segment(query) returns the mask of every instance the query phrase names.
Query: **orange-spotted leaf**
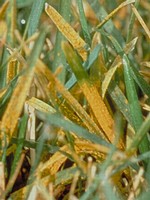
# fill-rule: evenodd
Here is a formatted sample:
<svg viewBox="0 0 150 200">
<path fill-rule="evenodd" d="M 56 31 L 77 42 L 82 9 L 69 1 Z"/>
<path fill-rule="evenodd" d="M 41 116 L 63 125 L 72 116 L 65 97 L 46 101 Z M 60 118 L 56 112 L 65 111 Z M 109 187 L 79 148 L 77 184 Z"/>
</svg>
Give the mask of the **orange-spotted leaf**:
<svg viewBox="0 0 150 200">
<path fill-rule="evenodd" d="M 83 59 L 85 61 L 87 57 L 87 52 L 86 48 L 87 44 L 85 42 L 78 34 L 64 19 L 53 7 L 46 3 L 45 6 L 45 10 L 48 15 L 57 27 L 61 33 L 65 36 L 67 40 L 71 43 L 74 48 L 79 54 Z"/>
</svg>

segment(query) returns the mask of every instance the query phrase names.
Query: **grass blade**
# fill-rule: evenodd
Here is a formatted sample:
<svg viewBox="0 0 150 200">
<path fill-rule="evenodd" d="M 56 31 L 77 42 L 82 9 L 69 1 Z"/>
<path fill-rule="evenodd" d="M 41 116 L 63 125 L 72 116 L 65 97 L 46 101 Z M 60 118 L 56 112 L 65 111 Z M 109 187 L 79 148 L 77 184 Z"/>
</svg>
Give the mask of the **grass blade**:
<svg viewBox="0 0 150 200">
<path fill-rule="evenodd" d="M 105 134 L 105 136 L 108 140 L 112 142 L 114 138 L 114 135 L 112 134 L 113 120 L 111 116 L 108 111 L 106 106 L 102 100 L 95 86 L 90 83 L 88 75 L 83 68 L 81 63 L 77 55 L 73 50 L 70 45 L 65 43 L 63 46 L 64 51 L 69 64 L 73 71 L 84 94 L 95 116 L 99 124 L 102 128 Z"/>
<path fill-rule="evenodd" d="M 87 43 L 88 44 L 90 45 L 91 43 L 91 38 L 90 33 L 88 27 L 87 20 L 86 20 L 84 11 L 83 4 L 82 0 L 77 0 L 78 7 L 79 11 L 79 15 L 81 24 L 82 30 L 84 37 L 84 39 Z"/>
<path fill-rule="evenodd" d="M 28 22 L 29 23 L 28 26 L 28 37 L 30 37 L 34 34 L 37 29 L 39 23 L 40 17 L 41 16 L 45 1 L 46 0 L 35 0 L 37 1 L 33 1 L 33 3 L 31 11 Z"/>
<path fill-rule="evenodd" d="M 65 39 L 61 32 L 58 31 L 56 36 L 56 40 L 54 48 L 54 60 L 52 66 L 52 70 L 54 73 L 56 69 L 60 66 L 62 66 L 62 70 L 60 74 L 59 73 L 58 77 L 62 84 L 63 82 L 64 84 L 66 77 L 66 69 L 67 65 L 65 57 L 61 47 L 61 42 Z M 71 13 L 70 15 L 71 1 L 69 0 L 61 0 L 60 3 L 60 13 L 63 18 L 69 23 L 70 21 L 70 17 Z"/>
<path fill-rule="evenodd" d="M 149 38 L 150 40 L 150 31 L 142 18 L 134 5 L 131 5 L 133 11 L 141 25 L 145 31 L 147 35 Z"/>
<path fill-rule="evenodd" d="M 18 122 L 18 118 L 20 115 L 21 114 L 24 103 L 31 84 L 34 73 L 34 67 L 36 63 L 42 49 L 46 33 L 45 29 L 39 36 L 38 40 L 35 44 L 33 49 L 28 59 L 28 68 L 23 75 L 19 77 L 18 83 L 15 89 L 14 90 L 12 95 L 5 112 L 2 118 L 1 129 L 2 132 L 6 132 L 8 134 L 9 138 L 11 138 L 14 131 Z M 10 115 L 10 114 L 13 110 L 13 114 Z"/>
<path fill-rule="evenodd" d="M 132 77 L 130 68 L 131 68 L 129 61 L 126 55 L 124 53 L 123 57 L 124 73 L 126 87 L 127 95 L 129 103 L 132 119 L 133 121 L 134 129 L 137 131 L 142 123 L 143 120 L 142 117 L 141 109 L 139 103 L 137 93 L 134 82 Z"/>
<path fill-rule="evenodd" d="M 12 177 L 15 172 L 16 169 L 21 156 L 22 150 L 24 145 L 24 141 L 26 130 L 28 116 L 26 115 L 25 114 L 22 118 L 19 132 L 18 137 L 19 140 L 18 141 L 16 151 L 15 153 L 13 162 L 11 168 L 10 177 Z"/>
<path fill-rule="evenodd" d="M 5 189 L 5 176 L 4 163 L 2 162 L 0 162 L 0 181 L 1 179 L 0 184 L 1 191 L 0 192 L 0 197 L 2 195 L 2 191 L 6 190 Z"/>
<path fill-rule="evenodd" d="M 131 39 L 134 26 L 135 20 L 135 16 L 132 12 L 129 22 L 129 26 L 127 34 L 127 40 L 125 41 L 129 42 Z M 139 6 L 140 0 L 135 0 L 135 5 L 137 9 Z"/>
<path fill-rule="evenodd" d="M 55 9 L 46 3 L 45 6 L 45 10 L 48 15 L 52 20 L 60 31 L 67 39 L 72 45 L 73 46 L 75 50 L 77 50 L 79 54 L 83 59 L 85 61 L 87 59 L 87 55 L 86 46 L 87 46 L 85 42 L 75 31 L 62 17 Z"/>
<path fill-rule="evenodd" d="M 98 24 L 96 28 L 98 29 L 102 27 L 105 23 L 113 17 L 113 15 L 115 15 L 119 10 L 125 6 L 126 6 L 135 2 L 135 0 L 126 0 L 126 1 L 122 3 L 108 15 L 100 24 Z"/>
<path fill-rule="evenodd" d="M 98 0 L 92 1 L 94 0 L 88 0 L 89 3 L 92 8 L 96 14 L 98 20 L 102 21 L 104 23 L 106 18 L 108 17 L 108 14 L 105 9 L 100 3 Z M 120 32 L 115 26 L 111 19 L 109 19 L 106 24 L 103 24 L 103 27 L 99 30 L 102 30 L 102 28 L 107 31 L 107 32 L 111 34 L 116 38 L 117 38 L 120 44 L 123 45 L 124 45 L 125 41 L 124 43 L 124 39 L 120 33 Z"/>
<path fill-rule="evenodd" d="M 136 83 L 137 83 L 141 90 L 142 90 L 143 94 L 146 94 L 150 99 L 150 86 L 145 80 L 139 72 L 135 67 L 132 67 L 131 70 L 131 72 Z"/>
<path fill-rule="evenodd" d="M 150 113 L 142 124 L 138 131 L 137 131 L 136 135 L 133 140 L 130 146 L 127 150 L 127 152 L 131 152 L 137 149 L 138 146 L 141 142 L 144 136 L 147 134 L 150 129 Z"/>
<path fill-rule="evenodd" d="M 71 106 L 74 111 L 80 118 L 86 126 L 90 131 L 95 133 L 98 134 L 102 135 L 100 130 L 99 128 L 90 117 L 78 102 L 66 89 L 56 78 L 44 63 L 40 60 L 39 59 L 36 66 L 36 70 L 37 76 L 41 76 L 41 74 L 45 76 L 49 82 L 51 82 L 55 85 L 56 89 L 64 98 Z M 24 45 L 24 50 L 26 53 L 28 55 L 30 51 L 28 47 Z M 61 108 L 59 109 L 63 109 L 63 106 L 57 105 Z M 29 103 L 33 104 L 33 100 L 32 103 L 29 99 Z M 74 114 L 72 120 L 76 118 L 75 117 Z M 35 105 L 35 101 L 33 105 L 37 107 L 37 105 Z M 39 105 L 38 105 L 38 109 L 40 110 Z M 49 96 L 49 90 L 47 95 Z M 66 117 L 69 117 L 70 119 L 70 115 Z M 66 112 L 69 113 L 69 110 Z M 56 98 L 55 96 L 54 98 Z M 94 63 L 94 60 L 93 61 Z M 78 121 L 77 122 L 78 124 Z"/>
<path fill-rule="evenodd" d="M 45 114 L 40 113 L 42 114 L 39 113 L 39 118 L 40 118 L 45 121 L 46 121 L 51 124 L 59 127 L 63 127 L 65 130 L 74 132 L 78 137 L 81 137 L 94 143 L 103 145 L 108 146 L 110 145 L 105 141 L 105 140 L 98 136 L 89 132 L 87 131 L 89 130 L 84 129 L 84 128 L 77 125 L 72 122 L 71 122 L 68 120 L 64 119 L 58 115 L 54 114 L 52 115 L 44 113 Z"/>
<path fill-rule="evenodd" d="M 28 0 L 24 1 L 20 0 L 16 0 L 17 6 L 17 7 L 21 9 L 22 8 L 24 8 L 31 5 L 32 4 L 34 0 Z"/>
<path fill-rule="evenodd" d="M 93 50 L 94 51 L 91 51 L 88 57 L 86 62 L 83 63 L 83 67 L 87 70 L 90 69 L 90 68 L 93 64 L 97 58 L 102 48 L 101 45 L 97 45 Z M 76 82 L 77 82 L 76 78 L 74 74 L 73 73 L 70 79 L 69 79 L 65 85 L 65 86 L 67 89 L 71 89 Z"/>
<path fill-rule="evenodd" d="M 105 95 L 111 80 L 115 73 L 118 67 L 120 67 L 121 63 L 118 63 L 118 64 L 110 68 L 106 74 L 104 79 L 102 83 L 102 97 L 104 100 Z"/>
<path fill-rule="evenodd" d="M 133 126 L 132 120 L 129 107 L 128 102 L 126 98 L 123 93 L 114 81 L 113 81 L 109 87 L 108 90 L 109 94 L 117 106 L 117 107 L 123 115 L 128 122 Z"/>
<path fill-rule="evenodd" d="M 27 101 L 25 102 L 37 110 L 42 112 L 55 113 L 56 112 L 54 108 L 42 101 L 34 97 L 33 97 Z"/>
<path fill-rule="evenodd" d="M 15 39 L 14 35 L 14 31 L 16 27 L 16 20 L 15 22 L 16 16 L 16 4 L 15 0 L 11 0 L 13 1 L 10 1 L 8 7 L 6 5 L 7 10 L 6 14 L 7 24 L 7 32 L 6 41 L 9 46 L 14 47 Z M 6 86 L 7 80 L 7 70 L 9 54 L 6 48 L 5 46 L 4 51 L 2 59 L 2 63 L 0 67 L 0 89 Z"/>
<path fill-rule="evenodd" d="M 131 67 L 130 62 L 127 56 L 123 51 L 123 50 L 117 41 L 112 36 L 108 36 L 109 40 L 110 39 L 114 46 L 117 52 L 118 53 L 119 53 L 122 58 L 123 61 L 124 71 L 125 84 L 126 88 L 127 96 L 129 104 L 129 107 L 132 119 L 132 123 L 135 131 L 137 132 L 142 124 L 143 120 L 141 109 L 138 99 L 138 95 L 136 90 L 135 85 L 131 72 Z M 149 150 L 149 145 L 148 138 L 145 136 L 142 141 L 139 147 L 140 153 L 143 153 Z"/>
<path fill-rule="evenodd" d="M 105 77 L 102 83 L 102 97 L 104 98 L 106 91 L 114 74 L 118 68 L 122 65 L 122 60 L 120 56 L 118 55 L 115 59 L 107 72 L 106 71 Z M 124 50 L 126 54 L 130 53 L 135 47 L 136 41 L 137 43 L 137 38 L 134 38 L 132 41 L 125 46 Z"/>
</svg>

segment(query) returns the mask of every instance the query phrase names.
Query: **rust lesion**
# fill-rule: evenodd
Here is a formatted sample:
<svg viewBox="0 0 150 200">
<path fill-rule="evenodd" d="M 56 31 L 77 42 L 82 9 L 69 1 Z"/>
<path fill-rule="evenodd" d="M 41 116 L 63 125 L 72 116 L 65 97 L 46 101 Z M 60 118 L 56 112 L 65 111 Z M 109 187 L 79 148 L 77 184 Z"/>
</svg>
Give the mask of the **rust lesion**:
<svg viewBox="0 0 150 200">
<path fill-rule="evenodd" d="M 77 51 L 84 61 L 87 59 L 87 50 L 85 49 L 86 43 L 72 27 L 66 22 L 63 18 L 53 7 L 46 3 L 45 6 L 45 10 L 46 12 L 53 22 L 57 27 L 61 33 L 65 36 L 67 40 L 71 43 L 75 50 L 77 50 Z"/>
</svg>

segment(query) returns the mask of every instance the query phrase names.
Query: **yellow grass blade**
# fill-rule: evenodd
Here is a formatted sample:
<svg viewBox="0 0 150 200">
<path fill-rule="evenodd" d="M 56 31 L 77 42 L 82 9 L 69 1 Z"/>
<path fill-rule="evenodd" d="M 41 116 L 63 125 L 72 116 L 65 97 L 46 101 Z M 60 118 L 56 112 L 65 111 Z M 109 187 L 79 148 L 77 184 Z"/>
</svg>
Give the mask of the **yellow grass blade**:
<svg viewBox="0 0 150 200">
<path fill-rule="evenodd" d="M 96 86 L 91 83 L 87 73 L 86 72 L 83 68 L 81 63 L 78 58 L 77 54 L 75 52 L 72 48 L 70 44 L 66 42 L 65 41 L 62 45 L 64 52 L 69 64 L 71 67 L 78 81 L 78 83 L 89 104 L 98 123 L 104 132 L 105 138 L 107 138 L 108 141 L 112 142 L 114 141 L 114 137 L 113 130 L 114 122 L 104 102 L 99 94 L 97 89 Z"/>
<path fill-rule="evenodd" d="M 39 111 L 45 112 L 52 113 L 56 112 L 54 108 L 42 101 L 34 97 L 33 97 L 27 101 L 25 102 L 28 104 Z"/>
<path fill-rule="evenodd" d="M 6 132 L 9 136 L 10 137 L 11 137 L 15 129 L 18 122 L 18 118 L 20 115 L 22 111 L 23 106 L 28 92 L 31 84 L 34 73 L 34 67 L 32 70 L 28 70 L 25 74 L 19 77 L 18 83 L 11 97 L 10 102 L 9 102 L 5 112 L 2 118 L 1 128 L 1 132 L 2 131 Z"/>
<path fill-rule="evenodd" d="M 67 157 L 65 155 L 58 151 L 47 161 L 44 164 L 42 163 L 41 162 L 36 171 L 37 179 L 41 181 L 44 186 L 46 186 L 49 184 L 50 178 L 51 177 L 57 173 L 62 165 L 67 159 Z M 76 155 L 80 155 L 79 154 L 83 155 L 89 154 L 99 161 L 100 162 L 105 156 L 109 151 L 110 150 L 106 147 L 83 141 L 77 139 L 76 141 L 75 139 L 75 149 Z M 11 198 L 14 199 L 18 198 L 19 199 L 24 199 L 25 196 L 30 186 L 32 187 L 33 185 L 29 185 L 25 187 L 24 187 L 17 191 L 12 194 L 11 193 Z M 61 147 L 61 151 L 65 152 L 72 155 L 73 152 L 71 150 L 68 145 L 63 145 L 65 146 Z M 54 184 L 54 188 L 56 186 L 58 186 Z"/>
<path fill-rule="evenodd" d="M 38 60 L 35 70 L 37 71 L 35 71 L 38 77 L 40 78 L 41 76 L 46 77 L 48 81 L 54 85 L 55 85 L 56 90 L 62 94 L 62 95 L 70 105 L 89 130 L 90 131 L 101 135 L 102 136 L 101 132 L 99 128 L 96 124 L 86 112 L 78 102 L 71 94 L 59 81 L 52 73 L 46 65 L 39 59 Z M 27 47 L 25 43 L 24 42 L 23 48 L 27 56 L 30 52 L 30 49 Z M 18 41 L 20 42 L 22 41 L 21 37 L 18 32 L 16 32 L 16 36 Z M 22 62 L 22 58 L 21 57 L 18 52 L 18 54 L 16 54 L 18 61 L 19 59 L 21 63 Z M 46 85 L 45 90 L 49 90 Z M 47 93 L 49 93 L 48 91 Z"/>
<path fill-rule="evenodd" d="M 110 114 L 109 113 L 107 108 L 105 104 L 99 94 L 95 86 L 85 82 L 86 83 L 82 83 L 82 85 L 80 85 L 81 88 L 91 108 L 99 124 L 105 133 L 105 135 L 110 142 L 112 142 L 114 141 L 113 126 L 114 122 Z"/>
<path fill-rule="evenodd" d="M 51 72 L 42 62 L 42 61 L 39 60 L 38 62 L 42 64 L 36 66 L 36 73 L 39 74 L 41 74 L 42 73 L 48 80 L 54 84 L 56 89 L 64 98 L 69 104 L 76 113 L 86 126 L 89 130 L 90 131 L 101 135 L 102 136 L 100 129 L 98 127 L 86 112 L 78 102 L 71 94 L 59 81 Z M 42 67 L 38 67 L 41 66 L 42 65 Z"/>
<path fill-rule="evenodd" d="M 150 31 L 142 18 L 134 5 L 131 5 L 132 10 L 137 18 L 141 25 L 145 31 L 149 39 L 150 39 Z"/>
<path fill-rule="evenodd" d="M 90 154 L 98 160 L 103 160 L 101 159 L 105 157 L 103 156 L 109 152 L 109 149 L 100 145 L 96 145 L 88 142 L 79 140 L 77 140 L 79 139 L 75 140 L 75 151 L 77 155 L 87 153 L 85 154 Z M 37 173 L 38 175 L 42 174 L 46 169 L 46 171 L 48 170 L 51 175 L 56 174 L 58 171 L 61 165 L 65 162 L 67 158 L 65 155 L 58 151 L 58 152 L 55 153 L 48 161 L 43 164 L 39 165 L 38 170 L 37 168 Z M 60 150 L 63 152 L 65 152 L 72 155 L 72 151 L 69 147 L 68 145 L 64 145 Z"/>
<path fill-rule="evenodd" d="M 8 64 L 7 75 L 7 83 L 8 83 L 15 77 L 16 73 L 17 60 L 15 59 L 11 59 Z"/>
<path fill-rule="evenodd" d="M 9 4 L 9 1 L 8 0 L 6 1 L 5 2 L 0 8 L 0 18 L 1 20 L 4 16 Z"/>
<path fill-rule="evenodd" d="M 69 104 L 75 112 L 83 122 L 89 130 L 90 131 L 101 135 L 102 136 L 103 136 L 99 128 L 96 124 L 82 107 L 79 103 L 71 94 L 59 81 L 52 73 L 46 65 L 39 59 L 38 60 L 35 70 L 36 73 L 39 78 L 40 78 L 42 74 L 42 76 L 47 78 L 48 81 L 54 85 L 55 85 L 55 89 L 60 93 Z M 23 48 L 27 56 L 29 54 L 30 50 L 26 45 L 24 42 Z M 19 42 L 23 41 L 22 40 L 18 32 L 17 32 L 16 36 Z M 22 60 L 19 54 L 17 54 L 17 59 Z M 45 87 L 46 90 L 50 88 Z"/>
<path fill-rule="evenodd" d="M 0 92 L 0 98 L 3 97 L 3 94 L 4 96 L 7 90 L 7 88 L 3 88 L 5 89 L 1 89 Z"/>
<path fill-rule="evenodd" d="M 104 98 L 104 97 L 109 85 L 112 78 L 117 69 L 122 65 L 122 60 L 120 56 L 118 55 L 115 59 L 107 73 L 106 72 L 105 77 L 102 83 L 102 98 Z M 137 41 L 138 38 L 137 37 L 135 38 L 125 46 L 124 50 L 126 54 L 130 53 L 135 47 L 135 45 Z"/>
<path fill-rule="evenodd" d="M 119 62 L 118 64 L 110 68 L 106 74 L 105 77 L 104 81 L 102 83 L 102 98 L 104 99 L 106 91 L 107 91 L 108 86 L 110 82 L 118 67 L 121 67 L 119 66 L 123 63 Z"/>
<path fill-rule="evenodd" d="M 2 162 L 0 162 L 0 197 L 5 190 L 5 176 L 4 163 Z M 5 200 L 3 199 L 5 198 L 1 199 L 1 200 Z"/>
<path fill-rule="evenodd" d="M 122 3 L 108 15 L 100 24 L 98 24 L 96 28 L 97 28 L 97 29 L 101 27 L 109 20 L 122 8 L 125 6 L 126 6 L 135 2 L 135 0 L 126 0 L 126 1 Z"/>
<path fill-rule="evenodd" d="M 79 54 L 83 59 L 85 61 L 87 57 L 87 53 L 86 48 L 87 44 L 85 42 L 72 27 L 68 24 L 56 10 L 52 7 L 46 3 L 45 6 L 45 10 L 48 15 L 52 20 L 55 24 L 59 30 L 67 39 L 72 45 L 74 48 Z"/>
<path fill-rule="evenodd" d="M 45 31 L 43 30 L 39 36 L 38 40 L 37 40 L 29 57 L 28 58 L 28 68 L 24 69 L 24 73 L 23 71 L 22 74 L 18 79 L 18 82 L 14 90 L 6 109 L 4 114 L 2 118 L 1 127 L 1 136 L 7 134 L 8 138 L 7 139 L 9 140 L 14 132 L 18 122 L 18 119 L 22 111 L 24 104 L 26 98 L 30 88 L 34 74 L 35 65 L 37 61 L 37 59 L 41 51 L 45 37 Z"/>
</svg>

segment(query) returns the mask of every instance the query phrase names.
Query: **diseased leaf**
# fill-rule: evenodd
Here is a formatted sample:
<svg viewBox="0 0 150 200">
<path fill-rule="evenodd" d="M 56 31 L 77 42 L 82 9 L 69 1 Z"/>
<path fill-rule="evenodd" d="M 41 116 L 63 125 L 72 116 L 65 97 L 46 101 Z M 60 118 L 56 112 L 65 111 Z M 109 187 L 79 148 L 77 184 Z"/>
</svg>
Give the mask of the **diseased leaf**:
<svg viewBox="0 0 150 200">
<path fill-rule="evenodd" d="M 39 114 L 39 118 L 47 122 L 52 125 L 57 126 L 55 127 L 60 127 L 67 131 L 73 132 L 79 137 L 90 141 L 91 142 L 98 144 L 105 145 L 107 147 L 108 147 L 112 144 L 110 144 L 104 139 L 102 137 L 89 132 L 88 130 L 74 123 L 69 120 L 62 117 L 57 114 L 40 113 Z"/>
<path fill-rule="evenodd" d="M 122 61 L 120 56 L 118 55 L 115 59 L 107 73 L 106 72 L 105 77 L 102 83 L 102 98 L 104 98 L 106 92 L 111 80 L 117 69 L 118 68 L 122 65 Z M 125 46 L 124 50 L 126 53 L 127 54 L 131 52 L 135 47 L 136 41 L 137 43 L 137 38 L 135 38 Z"/>
<path fill-rule="evenodd" d="M 9 139 L 11 138 L 13 134 L 15 129 L 18 122 L 18 119 L 22 111 L 24 103 L 32 81 L 34 73 L 34 68 L 37 61 L 37 59 L 40 53 L 43 46 L 44 41 L 45 37 L 45 29 L 40 35 L 37 42 L 36 42 L 34 47 L 28 59 L 28 69 L 25 70 L 23 74 L 19 77 L 17 85 L 14 90 L 12 95 L 5 112 L 2 118 L 1 128 L 1 132 L 6 133 L 8 134 Z"/>
<path fill-rule="evenodd" d="M 52 82 L 54 86 L 55 86 L 57 90 L 71 106 L 72 108 L 75 112 L 80 118 L 83 122 L 88 128 L 91 132 L 102 135 L 100 130 L 99 128 L 86 112 L 79 103 L 71 94 L 56 78 L 44 63 L 40 60 L 39 59 L 35 68 L 35 70 L 37 74 L 37 76 L 41 77 L 41 74 L 45 76 L 49 82 Z M 24 47 L 24 50 L 27 55 L 30 53 L 30 49 L 24 44 L 23 49 Z M 16 57 L 18 58 L 21 56 L 19 55 Z M 49 92 L 49 88 L 45 87 L 48 89 L 48 94 Z M 60 104 L 60 108 L 61 110 L 61 106 Z M 74 115 L 73 118 L 75 117 Z"/>
<path fill-rule="evenodd" d="M 69 64 L 73 71 L 77 79 L 81 89 L 83 92 L 94 114 L 96 119 L 103 130 L 104 132 L 104 137 L 107 138 L 108 141 L 112 142 L 114 141 L 113 128 L 113 124 L 114 122 L 106 106 L 98 92 L 96 88 L 89 80 L 88 75 L 84 70 L 80 61 L 77 55 L 73 50 L 69 44 L 65 43 L 63 43 L 63 48 L 67 59 Z"/>
<path fill-rule="evenodd" d="M 150 40 L 150 31 L 144 21 L 140 15 L 138 11 L 134 5 L 131 5 L 133 11 L 141 25 L 145 31 L 147 35 L 149 38 Z"/>
<path fill-rule="evenodd" d="M 105 94 L 109 85 L 111 80 L 117 69 L 121 64 L 122 63 L 118 63 L 118 64 L 110 68 L 106 74 L 103 82 L 102 83 L 102 98 L 106 97 L 105 96 Z"/>
<path fill-rule="evenodd" d="M 118 53 L 119 53 L 122 58 L 122 60 L 124 68 L 124 76 L 126 89 L 129 106 L 129 107 L 131 114 L 132 123 L 135 131 L 137 132 L 141 125 L 142 125 L 143 119 L 141 108 L 138 99 L 138 95 L 135 87 L 135 83 L 133 79 L 132 74 L 131 68 L 130 61 L 126 54 L 125 54 L 123 50 L 115 38 L 111 36 L 108 36 L 108 37 L 111 41 L 115 48 L 117 52 Z M 149 147 L 149 144 L 147 136 L 145 134 L 145 136 L 139 147 L 140 153 L 148 151 Z"/>
<path fill-rule="evenodd" d="M 6 23 L 10 25 L 5 29 L 5 27 L 2 27 L 2 31 L 5 33 L 3 33 L 4 41 L 6 40 L 7 46 L 8 45 L 14 48 L 15 44 L 15 39 L 14 32 L 16 28 L 16 2 L 13 0 L 14 1 L 9 1 L 9 3 L 6 2 L 3 6 L 5 12 L 7 8 L 6 17 Z M 7 50 L 6 47 L 4 47 L 3 52 L 3 54 L 0 67 L 0 88 L 2 88 L 6 86 L 7 80 L 7 70 L 9 55 Z M 6 38 L 5 40 L 4 38 L 6 33 Z"/>
<path fill-rule="evenodd" d="M 8 0 L 4 2 L 4 3 L 0 8 L 0 19 L 2 20 L 8 7 L 9 3 L 9 1 Z"/>
<path fill-rule="evenodd" d="M 45 10 L 48 15 L 52 20 L 60 31 L 72 45 L 74 48 L 79 54 L 83 59 L 85 61 L 87 58 L 87 53 L 86 46 L 87 46 L 85 42 L 75 31 L 62 17 L 54 8 L 46 3 L 45 6 Z"/>
<path fill-rule="evenodd" d="M 18 163 L 21 156 L 22 151 L 24 143 L 25 134 L 27 123 L 28 116 L 26 115 L 25 114 L 21 120 L 20 130 L 18 136 L 18 140 L 19 138 L 16 150 L 14 157 L 13 163 L 12 163 L 10 176 L 12 177 L 14 173 Z"/>
<path fill-rule="evenodd" d="M 54 108 L 42 101 L 34 97 L 33 97 L 27 101 L 25 102 L 28 104 L 36 109 L 36 110 L 44 112 L 52 113 L 56 112 Z"/>
<path fill-rule="evenodd" d="M 126 6 L 135 2 L 135 0 L 126 0 L 126 1 L 122 3 L 108 15 L 100 24 L 98 24 L 96 28 L 97 28 L 97 29 L 102 27 L 107 21 L 113 17 L 113 15 L 115 15 L 119 10 L 125 6 Z"/>
<path fill-rule="evenodd" d="M 64 83 L 66 79 L 67 69 L 67 64 L 63 51 L 61 47 L 61 42 L 65 39 L 62 33 L 58 30 L 57 29 L 56 39 L 54 47 L 54 60 L 52 66 L 52 71 L 55 72 L 60 65 L 62 67 L 62 71 L 61 72 L 58 76 L 58 79 L 62 82 L 60 83 Z M 59 2 L 59 11 L 61 15 L 64 19 L 65 20 L 69 23 L 71 19 L 71 0 L 62 0 L 60 1 Z"/>
</svg>

